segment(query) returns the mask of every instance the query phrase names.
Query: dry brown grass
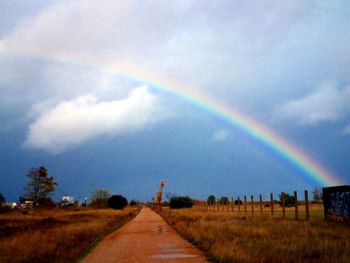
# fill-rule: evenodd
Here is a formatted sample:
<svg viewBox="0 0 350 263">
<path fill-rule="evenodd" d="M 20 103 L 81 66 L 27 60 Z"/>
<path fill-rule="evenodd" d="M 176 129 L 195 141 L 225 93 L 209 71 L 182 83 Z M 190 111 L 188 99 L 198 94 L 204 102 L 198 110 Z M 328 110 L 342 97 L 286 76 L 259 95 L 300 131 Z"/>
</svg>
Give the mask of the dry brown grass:
<svg viewBox="0 0 350 263">
<path fill-rule="evenodd" d="M 91 209 L 69 210 L 58 209 L 42 210 L 36 209 L 23 214 L 21 211 L 15 211 L 4 214 L 0 214 L 0 262 L 74 262 L 91 248 L 100 238 L 118 228 L 135 216 L 137 212 L 137 208 L 128 208 L 121 211 L 109 209 Z"/>
<path fill-rule="evenodd" d="M 163 216 L 180 234 L 193 243 L 206 253 L 209 259 L 215 262 L 333 262 L 350 262 L 350 226 L 341 224 L 326 222 L 323 220 L 322 211 L 318 207 L 314 207 L 311 212 L 312 217 L 310 222 L 306 222 L 302 220 L 296 221 L 290 218 L 285 219 L 269 216 L 267 212 L 262 217 L 256 212 L 254 216 L 250 213 L 235 213 L 223 211 L 201 211 L 197 209 L 190 209 L 172 210 L 169 217 L 169 210 L 163 209 Z M 289 209 L 288 213 L 288 217 L 293 217 L 293 211 Z M 301 219 L 304 214 L 300 213 Z"/>
</svg>

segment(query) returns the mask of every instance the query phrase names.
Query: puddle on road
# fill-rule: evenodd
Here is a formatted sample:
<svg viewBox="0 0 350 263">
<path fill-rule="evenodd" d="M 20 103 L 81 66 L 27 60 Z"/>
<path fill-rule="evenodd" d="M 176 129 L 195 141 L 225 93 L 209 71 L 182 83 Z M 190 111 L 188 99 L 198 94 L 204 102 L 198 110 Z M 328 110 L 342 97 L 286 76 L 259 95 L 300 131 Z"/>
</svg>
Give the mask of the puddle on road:
<svg viewBox="0 0 350 263">
<path fill-rule="evenodd" d="M 167 226 L 157 225 L 154 229 L 153 227 L 153 232 L 161 233 L 164 234 L 168 232 L 169 232 L 169 230 Z"/>
<path fill-rule="evenodd" d="M 175 259 L 188 258 L 192 258 L 197 257 L 197 255 L 187 254 L 178 253 L 175 253 L 171 254 L 156 254 L 150 257 L 153 259 Z"/>
<path fill-rule="evenodd" d="M 154 254 L 156 255 L 151 256 L 152 259 L 160 259 L 165 260 L 178 259 L 193 258 L 198 256 L 196 255 L 185 253 L 183 253 L 187 250 L 183 248 L 179 248 L 176 244 L 172 244 L 168 243 L 169 244 L 164 244 L 160 245 L 161 249 L 160 253 Z"/>
<path fill-rule="evenodd" d="M 167 248 L 173 248 L 177 246 L 174 244 L 161 244 L 160 247 L 164 248 L 162 247 Z"/>
<path fill-rule="evenodd" d="M 164 253 L 180 253 L 184 251 L 184 249 L 178 248 L 170 248 L 166 249 L 162 249 L 161 252 Z"/>
</svg>

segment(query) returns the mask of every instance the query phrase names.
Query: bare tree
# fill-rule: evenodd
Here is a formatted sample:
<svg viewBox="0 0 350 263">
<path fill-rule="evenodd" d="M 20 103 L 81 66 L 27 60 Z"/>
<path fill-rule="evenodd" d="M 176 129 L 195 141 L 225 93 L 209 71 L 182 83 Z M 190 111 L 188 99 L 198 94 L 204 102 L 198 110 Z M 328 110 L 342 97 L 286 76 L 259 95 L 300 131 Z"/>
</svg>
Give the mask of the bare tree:
<svg viewBox="0 0 350 263">
<path fill-rule="evenodd" d="M 27 176 L 29 179 L 26 186 L 27 191 L 25 196 L 28 200 L 29 199 L 35 203 L 42 203 L 44 204 L 48 202 L 52 202 L 52 201 L 49 197 L 50 194 L 55 191 L 57 184 L 54 179 L 53 177 L 48 175 L 48 170 L 43 166 L 41 166 L 35 169 L 33 168 L 28 171 Z"/>
<path fill-rule="evenodd" d="M 321 188 L 316 188 L 316 187 L 312 190 L 313 196 L 313 200 L 316 201 L 321 201 L 323 198 L 323 193 Z"/>
<path fill-rule="evenodd" d="M 107 203 L 109 199 L 112 195 L 107 189 L 97 189 L 93 191 L 90 196 L 91 204 L 91 205 L 102 206 L 107 206 Z"/>
</svg>

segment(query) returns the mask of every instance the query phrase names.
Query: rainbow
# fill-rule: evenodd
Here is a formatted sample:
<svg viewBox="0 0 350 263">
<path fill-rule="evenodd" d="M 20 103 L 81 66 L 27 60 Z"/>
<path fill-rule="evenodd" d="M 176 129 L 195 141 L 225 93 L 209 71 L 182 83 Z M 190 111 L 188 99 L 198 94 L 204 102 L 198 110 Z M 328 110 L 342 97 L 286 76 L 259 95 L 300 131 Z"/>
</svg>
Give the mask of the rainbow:
<svg viewBox="0 0 350 263">
<path fill-rule="evenodd" d="M 167 92 L 181 98 L 198 107 L 224 120 L 233 126 L 241 130 L 255 139 L 265 145 L 284 159 L 300 169 L 305 174 L 312 179 L 324 186 L 338 185 L 342 183 L 332 175 L 327 169 L 316 162 L 302 151 L 290 143 L 283 137 L 266 126 L 258 122 L 252 118 L 246 115 L 231 105 L 226 104 L 199 90 L 198 88 L 189 86 L 171 79 L 167 78 L 141 68 L 130 65 L 117 63 L 117 64 L 110 65 L 106 68 L 129 78 L 135 79 L 146 83 L 157 89 Z"/>
<path fill-rule="evenodd" d="M 180 98 L 201 109 L 206 111 L 223 120 L 242 131 L 270 149 L 279 156 L 286 160 L 301 171 L 305 175 L 309 178 L 314 180 L 323 186 L 329 186 L 343 184 L 339 180 L 328 171 L 300 149 L 293 145 L 280 135 L 261 123 L 246 115 L 231 105 L 228 105 L 212 97 L 195 87 L 187 85 L 137 66 L 123 63 L 105 64 L 94 61 L 67 57 L 50 56 L 39 54 L 26 54 L 5 50 L 0 48 L 0 54 L 4 53 L 16 55 L 22 55 L 51 61 L 52 60 L 61 63 L 65 63 L 105 70 L 148 85 L 158 90 L 166 92 Z"/>
</svg>

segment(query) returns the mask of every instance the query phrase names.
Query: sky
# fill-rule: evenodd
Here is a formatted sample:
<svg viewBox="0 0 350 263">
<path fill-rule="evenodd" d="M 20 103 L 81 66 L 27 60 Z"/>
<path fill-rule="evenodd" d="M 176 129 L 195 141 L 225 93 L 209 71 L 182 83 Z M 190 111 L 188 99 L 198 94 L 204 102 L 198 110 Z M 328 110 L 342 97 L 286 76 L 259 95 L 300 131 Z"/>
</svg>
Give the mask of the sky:
<svg viewBox="0 0 350 263">
<path fill-rule="evenodd" d="M 330 186 L 305 171 L 284 152 L 280 153 L 262 140 L 264 136 L 254 135 L 254 126 L 244 129 L 231 118 L 225 118 L 217 106 L 225 105 L 225 109 L 233 109 L 278 135 L 324 170 L 336 184 L 350 184 L 350 3 L 346 1 L 206 1 L 180 0 L 176 1 L 48 0 L 14 0 L 0 2 L 0 189 L 7 200 L 15 201 L 25 193 L 26 175 L 30 168 L 45 166 L 58 183 L 53 199 L 58 200 L 63 195 L 70 195 L 78 199 L 89 197 L 93 190 L 103 188 L 114 194 L 121 194 L 129 199 L 148 201 L 155 195 L 161 180 L 167 180 L 164 192 L 204 199 L 211 194 L 218 196 L 254 195 L 285 192 L 311 190 L 317 187 Z"/>
</svg>

